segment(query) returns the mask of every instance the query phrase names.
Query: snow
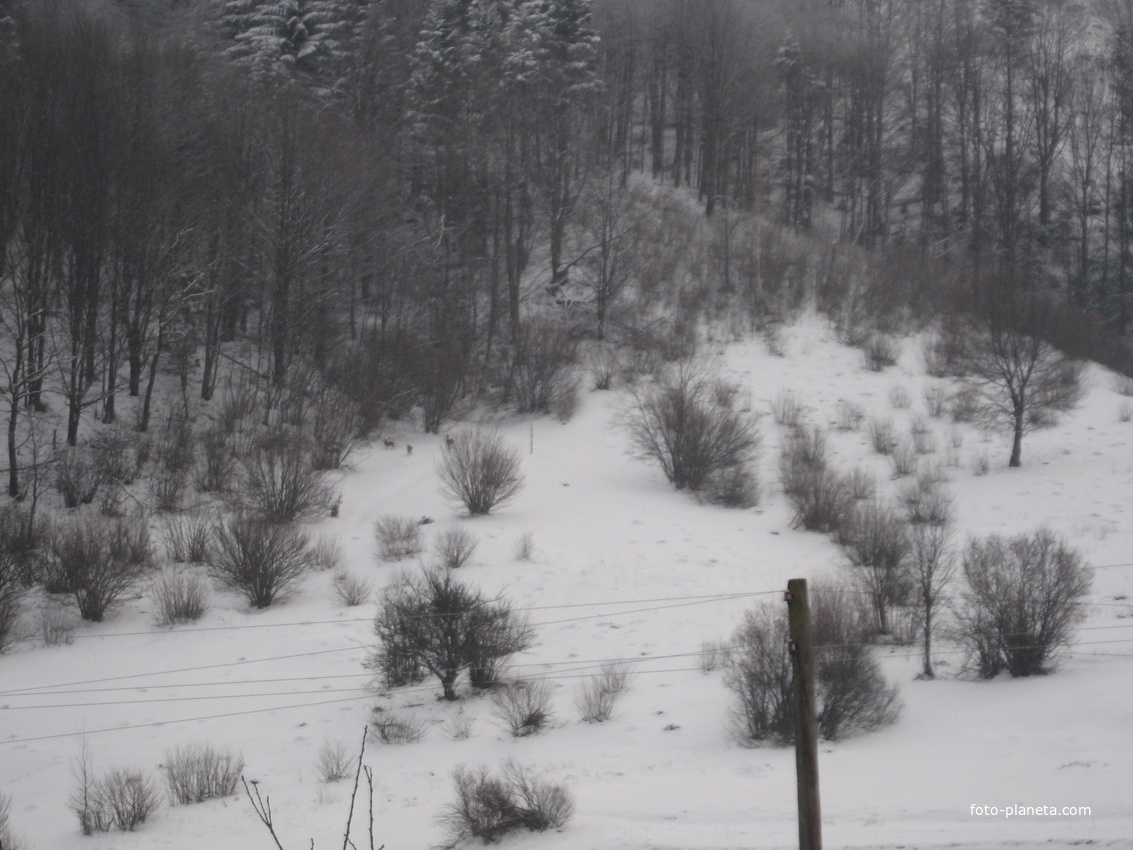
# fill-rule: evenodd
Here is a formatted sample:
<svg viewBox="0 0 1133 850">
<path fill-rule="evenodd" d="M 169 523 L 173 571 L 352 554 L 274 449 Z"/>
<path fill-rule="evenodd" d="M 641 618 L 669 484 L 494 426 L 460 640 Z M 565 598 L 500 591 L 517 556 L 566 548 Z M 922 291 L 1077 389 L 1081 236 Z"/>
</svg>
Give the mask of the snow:
<svg viewBox="0 0 1133 850">
<path fill-rule="evenodd" d="M 373 705 L 399 708 L 428 722 L 421 743 L 368 746 L 366 763 L 373 767 L 375 832 L 390 850 L 435 847 L 445 836 L 435 817 L 452 796 L 452 771 L 459 765 L 497 767 L 512 758 L 573 791 L 577 814 L 561 833 L 511 836 L 505 847 L 655 849 L 796 847 L 793 750 L 740 747 L 728 733 L 730 700 L 720 671 L 700 672 L 695 655 L 705 641 L 726 639 L 755 601 L 779 601 L 788 578 L 832 576 L 840 569 L 837 548 L 824 536 L 792 530 L 775 471 L 779 432 L 767 410 L 782 391 L 793 391 L 813 424 L 828 425 L 833 466 L 868 468 L 888 492 L 896 492 L 888 461 L 871 453 L 864 432 L 834 430 L 838 400 L 854 400 L 871 416 L 891 416 L 902 435 L 917 414 L 937 433 L 938 462 L 956 499 L 959 535 L 1028 532 L 1043 523 L 1067 535 L 1097 569 L 1088 620 L 1075 649 L 1051 677 L 980 682 L 958 675 L 961 659 L 947 642 L 939 644 L 937 681 L 920 681 L 917 646 L 878 648 L 883 669 L 899 686 L 905 710 L 894 727 L 822 747 L 819 764 L 826 847 L 1129 847 L 1133 830 L 1133 677 L 1133 565 L 1133 423 L 1118 422 L 1119 397 L 1106 370 L 1091 366 L 1084 404 L 1053 428 L 1025 438 L 1022 469 L 1007 470 L 1008 437 L 927 417 L 919 340 L 903 339 L 899 365 L 877 374 L 863 369 L 861 353 L 838 344 L 822 319 L 808 316 L 783 331 L 785 357 L 771 356 L 759 340 L 711 344 L 708 354 L 726 376 L 741 382 L 764 435 L 761 505 L 745 512 L 701 505 L 666 485 L 658 469 L 633 456 L 619 423 L 626 391 L 589 392 L 572 422 L 524 418 L 499 423 L 522 452 L 527 484 L 515 501 L 486 518 L 462 519 L 438 490 L 435 469 L 444 438 L 401 430 L 395 452 L 376 441 L 343 477 L 341 514 L 310 529 L 338 539 L 350 571 L 381 585 L 412 564 L 381 564 L 375 558 L 371 523 L 387 512 L 432 518 L 427 535 L 461 524 L 480 538 L 475 555 L 459 574 L 491 595 L 501 591 L 537 625 L 537 642 L 512 665 L 516 674 L 549 676 L 557 710 L 550 730 L 512 740 L 481 696 L 446 705 L 433 682 L 377 697 L 362 666 L 370 650 L 373 604 L 345 609 L 333 598 L 330 572 L 312 574 L 295 599 L 255 613 L 233 595 L 215 590 L 209 612 L 197 625 L 156 629 L 143 593 L 99 625 L 82 624 L 72 645 L 47 647 L 31 636 L 0 659 L 0 790 L 12 797 L 12 826 L 36 848 L 247 848 L 272 844 L 245 798 L 235 797 L 192 806 L 165 806 L 136 833 L 81 837 L 67 803 L 73 761 L 85 742 L 96 767 L 138 766 L 157 777 L 164 754 L 178 744 L 198 741 L 242 751 L 248 776 L 269 797 L 285 847 L 335 847 L 342 839 L 351 782 L 321 783 L 314 763 L 325 740 L 342 740 L 355 750 Z M 635 676 L 609 723 L 579 724 L 572 696 L 580 681 L 609 659 L 634 659 Z M 975 816 L 971 806 L 1090 806 L 1089 817 Z M 913 410 L 891 410 L 888 393 L 895 384 L 909 389 Z M 534 536 L 533 560 L 516 561 L 514 544 L 526 532 Z M 471 737 L 455 741 L 449 733 L 458 714 L 472 720 Z M 954 427 L 964 435 L 956 466 L 944 465 Z M 362 847 L 366 816 L 355 813 L 355 840 Z M 991 460 L 987 475 L 975 474 L 982 454 Z"/>
</svg>

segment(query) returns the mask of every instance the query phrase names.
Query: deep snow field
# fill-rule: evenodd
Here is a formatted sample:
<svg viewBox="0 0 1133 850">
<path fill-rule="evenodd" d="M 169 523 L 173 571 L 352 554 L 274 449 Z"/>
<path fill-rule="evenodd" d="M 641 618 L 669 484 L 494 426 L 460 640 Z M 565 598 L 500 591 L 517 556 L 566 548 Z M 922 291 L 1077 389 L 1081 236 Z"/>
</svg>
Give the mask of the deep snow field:
<svg viewBox="0 0 1133 850">
<path fill-rule="evenodd" d="M 0 790 L 12 797 L 11 825 L 33 848 L 247 850 L 274 846 L 244 797 L 190 806 L 164 806 L 136 832 L 82 836 L 67 803 L 74 760 L 85 742 L 96 769 L 136 765 L 157 779 L 165 752 L 179 743 L 206 742 L 243 752 L 247 774 L 269 798 L 285 848 L 340 847 L 352 782 L 321 783 L 314 763 L 325 740 L 341 740 L 355 750 L 373 706 L 404 707 L 429 723 L 419 744 L 368 744 L 365 762 L 373 768 L 375 833 L 388 850 L 424 850 L 445 840 L 436 816 L 453 795 L 452 771 L 459 765 L 497 767 L 512 758 L 574 792 L 576 815 L 561 833 L 514 835 L 502 846 L 546 850 L 627 850 L 631 848 L 772 848 L 797 846 L 793 749 L 739 747 L 729 733 L 730 696 L 720 671 L 700 672 L 696 656 L 705 641 L 728 639 L 746 609 L 764 598 L 780 602 L 788 578 L 833 576 L 841 572 L 839 551 L 826 536 L 793 530 L 776 474 L 779 431 L 769 413 L 772 401 L 790 389 L 813 424 L 828 425 L 833 465 L 843 472 L 861 465 L 876 473 L 880 490 L 895 492 L 888 460 L 872 453 L 864 432 L 833 429 L 838 401 L 853 400 L 870 415 L 892 416 L 902 434 L 919 414 L 937 434 L 938 451 L 922 462 L 943 465 L 956 503 L 958 541 L 973 534 L 1024 532 L 1045 524 L 1068 537 L 1096 569 L 1087 622 L 1055 675 L 981 682 L 958 674 L 962 659 L 948 643 L 939 643 L 936 681 L 920 681 L 918 646 L 877 648 L 885 673 L 898 684 L 905 708 L 895 726 L 820 748 L 825 847 L 1133 847 L 1133 422 L 1119 422 L 1121 399 L 1105 369 L 1090 367 L 1085 401 L 1055 427 L 1024 438 L 1022 469 L 1008 470 L 1009 436 L 927 417 L 919 340 L 904 339 L 899 364 L 878 374 L 865 370 L 860 351 L 839 345 L 822 319 L 810 316 L 783 330 L 784 357 L 771 356 L 761 340 L 705 348 L 725 376 L 741 383 L 763 433 L 760 506 L 749 511 L 703 506 L 668 485 L 657 467 L 634 457 L 618 420 L 626 391 L 584 392 L 578 414 L 565 426 L 551 417 L 503 420 L 503 431 L 522 449 L 526 486 L 515 500 L 487 518 L 462 519 L 439 492 L 435 466 L 444 438 L 395 429 L 398 451 L 384 450 L 381 440 L 358 454 L 341 481 L 342 513 L 309 529 L 339 539 L 349 571 L 382 586 L 402 567 L 377 561 L 371 525 L 383 513 L 430 517 L 429 536 L 459 523 L 479 537 L 479 547 L 459 576 L 492 595 L 500 591 L 538 627 L 535 645 L 513 661 L 514 674 L 550 678 L 557 713 L 549 730 L 514 740 L 495 717 L 487 696 L 443 704 L 435 682 L 377 697 L 363 664 L 371 646 L 373 605 L 345 609 L 333 597 L 330 572 L 310 574 L 293 600 L 257 613 L 233 594 L 214 589 L 210 611 L 196 625 L 156 629 L 145 594 L 116 609 L 102 625 L 81 624 L 72 645 L 47 647 L 31 636 L 0 658 Z M 608 659 L 633 659 L 635 674 L 611 722 L 580 724 L 573 699 L 578 684 Z M 1090 806 L 1090 817 L 973 817 L 971 806 Z M 909 391 L 913 410 L 892 410 L 889 391 L 898 384 Z M 533 535 L 533 560 L 516 560 L 516 540 Z M 461 714 L 472 725 L 470 738 L 455 741 L 450 733 Z M 365 847 L 364 804 L 353 835 Z M 976 474 L 981 456 L 991 461 L 987 474 Z M 952 449 L 952 430 L 962 433 L 963 446 Z"/>
</svg>

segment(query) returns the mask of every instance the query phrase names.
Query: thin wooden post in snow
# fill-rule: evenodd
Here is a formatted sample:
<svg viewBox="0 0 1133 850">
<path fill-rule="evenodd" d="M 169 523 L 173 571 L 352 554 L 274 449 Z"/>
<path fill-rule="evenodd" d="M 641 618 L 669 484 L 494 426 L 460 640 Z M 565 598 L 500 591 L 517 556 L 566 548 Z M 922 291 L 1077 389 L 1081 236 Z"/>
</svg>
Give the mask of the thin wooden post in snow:
<svg viewBox="0 0 1133 850">
<path fill-rule="evenodd" d="M 822 850 L 817 753 L 817 741 L 818 735 L 814 675 L 815 668 L 807 584 L 806 579 L 793 579 L 788 582 L 788 587 L 785 597 L 788 607 L 790 648 L 793 674 L 793 706 L 796 758 L 799 841 L 800 850 Z"/>
</svg>

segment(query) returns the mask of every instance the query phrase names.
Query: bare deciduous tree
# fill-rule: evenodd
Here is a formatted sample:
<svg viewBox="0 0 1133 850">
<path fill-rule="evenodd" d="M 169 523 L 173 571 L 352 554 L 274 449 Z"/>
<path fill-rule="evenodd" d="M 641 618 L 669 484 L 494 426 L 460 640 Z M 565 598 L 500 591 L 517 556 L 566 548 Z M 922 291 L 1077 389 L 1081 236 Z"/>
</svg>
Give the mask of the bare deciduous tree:
<svg viewBox="0 0 1133 850">
<path fill-rule="evenodd" d="M 931 679 L 935 676 L 932 664 L 932 636 L 938 606 L 955 572 L 956 560 L 950 548 L 951 529 L 948 524 L 918 523 L 911 526 L 909 530 L 910 549 L 909 562 L 913 580 L 916 586 L 917 601 L 923 615 L 923 677 Z"/>
<path fill-rule="evenodd" d="M 1020 467 L 1023 435 L 1050 423 L 1055 415 L 1072 409 L 1080 399 L 1083 364 L 1059 351 L 1049 340 L 1057 328 L 1057 316 L 1054 306 L 1042 296 L 1018 291 L 1016 287 L 1008 285 L 986 287 L 978 293 L 975 311 L 970 316 L 959 360 L 964 382 L 979 395 L 982 415 L 989 424 L 1006 428 L 1013 434 L 1009 467 Z"/>
<path fill-rule="evenodd" d="M 533 630 L 502 598 L 487 599 L 478 590 L 456 579 L 449 570 L 433 568 L 389 585 L 384 593 L 374 625 L 380 643 L 371 662 L 390 685 L 407 684 L 406 673 L 415 669 L 427 670 L 440 680 L 445 700 L 457 700 L 456 683 L 461 672 L 468 669 L 473 676 L 478 669 L 528 648 L 533 638 Z"/>
</svg>

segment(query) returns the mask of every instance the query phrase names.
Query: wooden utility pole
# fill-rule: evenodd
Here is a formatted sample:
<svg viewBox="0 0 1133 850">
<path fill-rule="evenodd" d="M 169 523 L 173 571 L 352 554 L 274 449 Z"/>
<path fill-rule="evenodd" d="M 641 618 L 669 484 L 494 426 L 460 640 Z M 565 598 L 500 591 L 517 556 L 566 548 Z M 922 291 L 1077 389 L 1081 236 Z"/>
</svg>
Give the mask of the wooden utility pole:
<svg viewBox="0 0 1133 850">
<path fill-rule="evenodd" d="M 799 842 L 800 850 L 822 850 L 817 754 L 817 718 L 815 693 L 814 656 L 807 584 L 806 579 L 791 579 L 784 599 L 788 605 L 790 649 L 793 673 L 793 706 L 796 759 Z"/>
</svg>

